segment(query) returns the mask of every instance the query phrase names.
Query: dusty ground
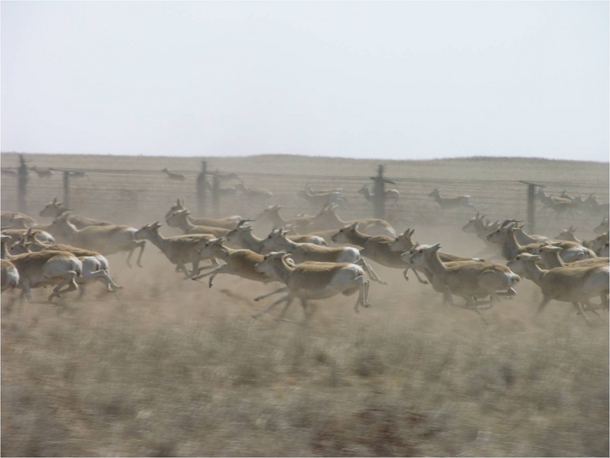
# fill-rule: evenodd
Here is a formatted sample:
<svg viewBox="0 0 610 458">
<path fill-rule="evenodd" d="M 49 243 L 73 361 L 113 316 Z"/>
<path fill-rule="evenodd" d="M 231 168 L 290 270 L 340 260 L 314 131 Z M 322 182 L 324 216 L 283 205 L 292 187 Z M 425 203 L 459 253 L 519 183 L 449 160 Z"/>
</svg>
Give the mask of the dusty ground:
<svg viewBox="0 0 610 458">
<path fill-rule="evenodd" d="M 367 456 L 608 456 L 609 353 L 607 323 L 594 322 L 590 328 L 565 304 L 554 302 L 536 319 L 533 314 L 541 295 L 526 279 L 518 287 L 518 296 L 486 312 L 487 326 L 472 312 L 443 306 L 438 295 L 426 286 L 403 280 L 401 272 L 374 266 L 390 286 L 371 285 L 370 300 L 374 307 L 354 314 L 355 295 L 317 302 L 309 324 L 302 326 L 303 312 L 297 304 L 288 313 L 289 322 L 273 320 L 279 309 L 255 321 L 250 315 L 270 302 L 256 303 L 251 298 L 272 288 L 233 277 L 218 276 L 212 290 L 203 282 L 184 281 L 157 249 L 148 245 L 143 258 L 144 268 L 128 269 L 121 254 L 110 256 L 112 277 L 125 288 L 117 299 L 95 284 L 80 303 L 69 297 L 54 305 L 43 303 L 8 306 L 9 298 L 3 293 L 2 324 L 2 456 L 130 456 L 210 455 Z M 483 248 L 479 241 L 459 231 L 457 221 L 469 218 L 465 213 L 449 226 L 415 226 L 418 241 L 440 242 L 455 254 L 475 254 Z M 546 179 L 568 180 L 567 162 L 547 172 Z M 593 179 L 607 182 L 607 163 L 604 176 L 587 163 L 575 174 L 596 173 Z M 440 177 L 455 173 L 449 162 L 436 168 Z M 126 220 L 153 217 L 151 209 L 144 215 L 123 215 Z M 480 167 L 479 174 L 491 174 L 497 163 Z M 49 291 L 40 290 L 35 297 L 43 301 Z M 161 219 L 167 208 L 159 206 L 156 219 Z M 140 158 L 139 167 L 157 168 Z M 368 173 L 372 163 L 352 174 Z M 591 236 L 591 227 L 582 227 L 583 236 Z M 92 217 L 109 211 L 101 207 Z"/>
</svg>

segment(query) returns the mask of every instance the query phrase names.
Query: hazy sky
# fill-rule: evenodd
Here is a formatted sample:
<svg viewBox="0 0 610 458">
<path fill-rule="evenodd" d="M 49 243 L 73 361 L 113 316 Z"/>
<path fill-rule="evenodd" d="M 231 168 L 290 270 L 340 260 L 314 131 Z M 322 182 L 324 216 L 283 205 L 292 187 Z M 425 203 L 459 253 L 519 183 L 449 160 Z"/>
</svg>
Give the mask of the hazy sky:
<svg viewBox="0 0 610 458">
<path fill-rule="evenodd" d="M 480 155 L 521 156 L 609 161 L 609 5 L 607 1 L 405 2 L 12 2 L 1 2 L 1 151 L 202 156 L 221 155 L 286 154 L 413 159 Z"/>
</svg>

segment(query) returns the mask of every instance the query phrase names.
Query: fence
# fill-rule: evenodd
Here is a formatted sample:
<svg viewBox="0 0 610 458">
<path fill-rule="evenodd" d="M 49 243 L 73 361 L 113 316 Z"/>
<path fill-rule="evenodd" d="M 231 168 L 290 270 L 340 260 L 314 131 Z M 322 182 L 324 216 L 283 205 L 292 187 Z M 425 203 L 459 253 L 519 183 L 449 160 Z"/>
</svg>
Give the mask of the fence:
<svg viewBox="0 0 610 458">
<path fill-rule="evenodd" d="M 374 216 L 387 218 L 397 229 L 434 226 L 455 227 L 463 226 L 474 211 L 468 208 L 443 211 L 428 194 L 435 188 L 440 188 L 443 195 L 470 195 L 476 209 L 494 219 L 513 218 L 533 223 L 532 218 L 538 218 L 536 229 L 557 230 L 560 226 L 580 222 L 585 228 L 598 224 L 604 214 L 556 214 L 552 212 L 540 212 L 541 204 L 534 210 L 531 188 L 525 183 L 518 180 L 401 178 L 392 176 L 390 170 L 377 169 L 377 176 L 351 176 L 256 173 L 245 170 L 229 171 L 209 171 L 204 163 L 201 170 L 175 170 L 185 178 L 170 179 L 156 170 L 143 170 L 87 169 L 86 173 L 69 167 L 53 169 L 54 173 L 45 177 L 31 174 L 23 162 L 19 168 L 2 168 L 2 210 L 21 210 L 35 216 L 54 197 L 66 200 L 70 207 L 83 214 L 107 219 L 120 223 L 135 225 L 162 219 L 165 212 L 178 198 L 185 198 L 188 206 L 195 215 L 224 216 L 235 214 L 253 218 L 267 205 L 278 204 L 283 206 L 281 213 L 286 219 L 302 212 L 313 214 L 321 209 L 312 206 L 296 193 L 308 184 L 313 188 L 342 188 L 349 205 L 337 212 L 345 219 Z M 608 182 L 567 182 L 539 181 L 547 193 L 557 195 L 565 189 L 569 194 L 585 196 L 593 192 L 604 202 L 608 202 Z M 273 193 L 273 199 L 253 203 L 238 199 L 222 190 L 237 184 L 240 180 L 248 186 L 264 187 Z M 373 185 L 374 193 L 380 197 L 385 186 L 399 190 L 400 195 L 398 202 L 386 202 L 378 198 L 369 203 L 358 191 L 366 183 Z"/>
</svg>

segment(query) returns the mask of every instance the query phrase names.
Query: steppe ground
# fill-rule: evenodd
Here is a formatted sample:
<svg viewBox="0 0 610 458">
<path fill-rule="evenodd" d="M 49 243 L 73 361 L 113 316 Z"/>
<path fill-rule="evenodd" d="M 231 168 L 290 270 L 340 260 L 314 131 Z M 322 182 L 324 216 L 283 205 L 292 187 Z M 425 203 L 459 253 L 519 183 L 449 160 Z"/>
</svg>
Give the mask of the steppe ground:
<svg viewBox="0 0 610 458">
<path fill-rule="evenodd" d="M 80 303 L 71 294 L 52 305 L 44 302 L 49 290 L 34 291 L 37 303 L 10 304 L 8 293 L 2 295 L 2 456 L 581 456 L 609 456 L 609 385 L 608 312 L 589 328 L 568 304 L 554 302 L 536 319 L 533 314 L 541 298 L 539 290 L 524 278 L 518 286 L 518 296 L 485 312 L 489 326 L 472 312 L 442 305 L 439 295 L 414 279 L 405 282 L 401 271 L 374 266 L 389 286 L 371 284 L 370 297 L 373 307 L 354 314 L 355 296 L 341 296 L 314 303 L 310 321 L 304 326 L 302 309 L 294 304 L 285 321 L 275 321 L 279 309 L 255 321 L 250 315 L 270 302 L 256 303 L 251 298 L 272 288 L 235 277 L 218 276 L 212 289 L 204 282 L 184 281 L 157 249 L 148 244 L 143 257 L 144 268 L 127 268 L 124 254 L 110 255 L 111 275 L 124 289 L 116 297 L 94 284 Z M 600 200 L 607 202 L 608 164 L 514 159 L 467 159 L 431 161 L 385 161 L 390 176 L 434 180 L 542 180 L 580 187 L 606 185 Z M 209 159 L 211 167 L 261 175 L 249 185 L 269 188 L 264 173 L 321 175 L 371 176 L 378 161 L 269 156 L 260 158 Z M 92 156 L 26 155 L 26 159 L 42 167 L 161 170 L 199 170 L 201 159 Z M 472 214 L 468 209 L 442 214 L 432 206 L 421 209 L 434 215 L 423 224 L 408 219 L 420 243 L 442 242 L 446 251 L 475 255 L 485 248 L 480 241 L 460 229 Z M 170 188 L 157 207 L 131 208 L 119 218 L 134 226 L 163 217 L 176 193 Z M 37 177 L 31 176 L 30 213 L 35 216 L 44 203 L 61 194 L 60 178 L 38 189 Z M 82 213 L 95 217 L 115 216 L 117 210 L 101 196 L 102 204 L 91 202 Z M 15 181 L 2 177 L 3 211 L 16 209 L 11 195 Z M 590 238 L 598 217 L 575 222 L 582 238 Z M 2 167 L 17 167 L 17 155 L 2 153 Z M 546 222 L 549 232 L 569 222 L 570 217 Z M 161 233 L 172 235 L 180 233 L 164 226 Z M 405 230 L 399 219 L 396 230 Z"/>
</svg>

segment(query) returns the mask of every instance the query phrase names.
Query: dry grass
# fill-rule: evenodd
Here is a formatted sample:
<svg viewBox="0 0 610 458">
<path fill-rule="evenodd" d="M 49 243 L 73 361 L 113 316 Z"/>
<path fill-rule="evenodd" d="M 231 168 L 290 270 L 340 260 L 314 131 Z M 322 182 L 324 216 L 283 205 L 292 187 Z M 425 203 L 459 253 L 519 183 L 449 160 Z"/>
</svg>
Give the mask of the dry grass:
<svg viewBox="0 0 610 458">
<path fill-rule="evenodd" d="M 146 269 L 131 272 L 119 265 L 115 274 L 128 287 L 119 301 L 95 290 L 82 303 L 16 305 L 10 314 L 2 313 L 2 452 L 3 456 L 216 455 L 313 455 L 412 456 L 416 455 L 517 456 L 608 456 L 608 334 L 606 326 L 587 327 L 563 304 L 555 304 L 533 323 L 535 289 L 524 284 L 517 298 L 490 312 L 491 325 L 486 326 L 471 312 L 441 306 L 439 297 L 421 285 L 400 281 L 400 273 L 384 271 L 393 287 L 371 286 L 371 298 L 376 308 L 353 314 L 353 298 L 337 298 L 319 303 L 309 325 L 274 321 L 270 315 L 254 321 L 249 314 L 263 307 L 250 299 L 265 287 L 229 277 L 219 277 L 214 288 L 167 275 L 169 268 L 160 257 L 148 256 Z M 288 312 L 291 320 L 302 321 L 300 306 Z"/>
<path fill-rule="evenodd" d="M 149 246 L 143 256 L 144 269 L 125 267 L 123 254 L 110 256 L 113 278 L 125 287 L 118 300 L 96 285 L 79 304 L 66 298 L 59 305 L 17 304 L 9 311 L 3 294 L 2 329 L 2 456 L 281 456 L 609 456 L 608 325 L 586 326 L 567 304 L 553 302 L 536 321 L 533 315 L 540 294 L 525 280 L 518 287 L 518 296 L 486 313 L 491 325 L 485 326 L 474 313 L 441 305 L 439 295 L 413 279 L 406 283 L 399 272 L 374 266 L 390 286 L 371 285 L 370 300 L 375 307 L 354 314 L 355 295 L 315 303 L 313 317 L 308 325 L 273 320 L 274 311 L 256 321 L 250 315 L 266 306 L 251 299 L 272 287 L 220 275 L 211 291 L 205 283 L 183 281 L 156 249 Z M 483 248 L 475 239 L 452 228 L 420 228 L 416 237 L 424 243 L 439 240 L 455 254 L 472 254 Z M 286 318 L 300 323 L 303 311 L 296 304 Z M 46 297 L 43 290 L 34 292 L 39 299 Z M 159 208 L 159 219 L 167 209 Z"/>
</svg>

